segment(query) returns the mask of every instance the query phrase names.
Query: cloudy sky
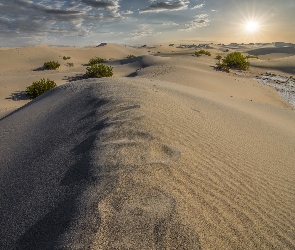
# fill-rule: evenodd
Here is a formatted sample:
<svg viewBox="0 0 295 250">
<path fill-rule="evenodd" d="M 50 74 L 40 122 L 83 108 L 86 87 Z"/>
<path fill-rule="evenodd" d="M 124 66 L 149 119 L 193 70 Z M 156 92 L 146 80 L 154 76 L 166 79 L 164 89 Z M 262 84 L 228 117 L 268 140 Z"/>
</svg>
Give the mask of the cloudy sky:
<svg viewBox="0 0 295 250">
<path fill-rule="evenodd" d="M 114 42 L 126 44 L 154 44 L 162 42 L 183 41 L 207 41 L 227 43 L 232 42 L 269 42 L 276 41 L 295 42 L 295 0 L 166 0 L 41 0 L 0 0 L 0 46 L 21 46 L 39 44 L 72 45 L 94 45 L 103 42 Z"/>
</svg>

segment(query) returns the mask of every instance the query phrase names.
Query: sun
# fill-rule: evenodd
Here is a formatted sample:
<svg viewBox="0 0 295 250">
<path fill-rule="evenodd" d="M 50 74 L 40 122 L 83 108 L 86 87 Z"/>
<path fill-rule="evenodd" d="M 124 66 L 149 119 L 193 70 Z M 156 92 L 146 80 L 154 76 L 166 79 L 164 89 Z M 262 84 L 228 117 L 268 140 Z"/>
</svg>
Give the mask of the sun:
<svg viewBox="0 0 295 250">
<path fill-rule="evenodd" d="M 254 33 L 258 31 L 259 30 L 259 26 L 258 22 L 254 21 L 248 21 L 245 25 L 246 31 L 249 33 Z"/>
</svg>

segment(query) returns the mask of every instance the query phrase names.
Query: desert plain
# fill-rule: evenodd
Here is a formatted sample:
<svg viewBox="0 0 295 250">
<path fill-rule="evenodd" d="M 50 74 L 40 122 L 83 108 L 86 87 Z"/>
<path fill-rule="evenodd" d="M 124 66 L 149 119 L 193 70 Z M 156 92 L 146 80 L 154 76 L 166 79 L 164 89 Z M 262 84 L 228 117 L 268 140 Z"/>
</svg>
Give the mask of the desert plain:
<svg viewBox="0 0 295 250">
<path fill-rule="evenodd" d="M 234 249 L 295 249 L 295 115 L 294 104 L 295 48 L 270 45 L 223 45 L 212 44 L 196 47 L 169 44 L 137 46 L 113 44 L 89 47 L 62 47 L 42 45 L 16 48 L 0 48 L 0 249 Z M 229 73 L 215 71 L 216 55 L 224 56 L 233 51 L 238 51 L 259 57 L 250 59 L 251 66 L 248 71 L 233 70 Z M 109 78 L 84 78 L 88 60 L 96 56 L 106 58 L 106 64 L 113 67 L 114 75 Z M 55 81 L 58 86 L 31 101 L 24 91 L 33 81 L 48 78 Z M 42 70 L 43 62 L 51 60 L 58 61 L 62 65 L 56 70 Z M 211 56 L 194 57 L 194 51 L 202 48 L 211 52 Z M 283 93 L 279 88 L 288 84 L 289 91 Z M 63 60 L 63 56 L 70 56 L 69 60 Z M 125 58 L 132 53 L 135 58 Z M 74 63 L 71 68 L 66 63 Z"/>
</svg>

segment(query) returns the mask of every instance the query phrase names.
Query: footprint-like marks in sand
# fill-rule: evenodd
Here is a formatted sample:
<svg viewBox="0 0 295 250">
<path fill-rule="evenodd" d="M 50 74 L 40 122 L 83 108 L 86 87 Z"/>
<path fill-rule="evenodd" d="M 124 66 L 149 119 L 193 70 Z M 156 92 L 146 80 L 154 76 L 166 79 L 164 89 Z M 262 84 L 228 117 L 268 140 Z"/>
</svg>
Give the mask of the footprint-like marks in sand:
<svg viewBox="0 0 295 250">
<path fill-rule="evenodd" d="M 180 151 L 175 147 L 167 145 L 151 134 L 144 126 L 146 116 L 141 107 L 140 97 L 114 95 L 108 88 L 101 88 L 103 99 L 89 101 L 88 105 L 93 109 L 79 119 L 81 126 L 77 131 L 83 131 L 89 136 L 71 151 L 79 160 L 71 167 L 62 180 L 61 185 L 67 186 L 84 185 L 86 189 L 76 199 L 76 210 L 80 212 L 79 216 L 75 214 L 67 230 L 61 238 L 67 239 L 68 245 L 84 244 L 88 249 L 199 249 L 200 244 L 197 236 L 190 232 L 188 228 L 180 223 L 175 211 L 176 200 L 157 187 L 148 185 L 139 181 L 136 176 L 145 179 L 148 172 L 142 170 L 166 167 L 171 163 L 179 160 L 181 156 Z M 88 230 L 81 232 L 79 228 L 92 221 L 98 222 Z"/>
</svg>

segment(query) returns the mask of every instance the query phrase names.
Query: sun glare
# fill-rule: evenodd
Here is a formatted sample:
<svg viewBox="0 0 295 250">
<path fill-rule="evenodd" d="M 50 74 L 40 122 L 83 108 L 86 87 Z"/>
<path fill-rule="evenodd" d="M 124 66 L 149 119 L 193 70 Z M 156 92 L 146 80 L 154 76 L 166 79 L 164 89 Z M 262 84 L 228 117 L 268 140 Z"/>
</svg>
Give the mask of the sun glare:
<svg viewBox="0 0 295 250">
<path fill-rule="evenodd" d="M 253 33 L 257 32 L 259 28 L 259 24 L 258 23 L 253 21 L 250 21 L 246 23 L 245 27 L 247 31 L 247 32 L 252 33 Z"/>
</svg>

